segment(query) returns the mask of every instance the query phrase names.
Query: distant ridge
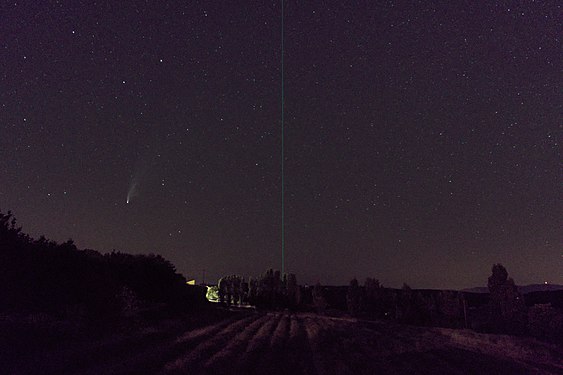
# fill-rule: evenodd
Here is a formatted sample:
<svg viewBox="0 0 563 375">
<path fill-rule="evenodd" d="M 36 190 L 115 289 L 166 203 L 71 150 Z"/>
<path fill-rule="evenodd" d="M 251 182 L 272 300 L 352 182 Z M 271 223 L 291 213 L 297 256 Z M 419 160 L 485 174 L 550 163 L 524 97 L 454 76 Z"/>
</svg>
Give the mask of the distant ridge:
<svg viewBox="0 0 563 375">
<path fill-rule="evenodd" d="M 525 294 L 533 292 L 544 291 L 550 291 L 563 290 L 563 285 L 553 284 L 533 284 L 529 285 L 523 286 L 518 286 L 519 293 Z M 474 287 L 472 288 L 463 289 L 462 291 L 466 292 L 479 293 L 489 293 L 488 287 Z"/>
</svg>

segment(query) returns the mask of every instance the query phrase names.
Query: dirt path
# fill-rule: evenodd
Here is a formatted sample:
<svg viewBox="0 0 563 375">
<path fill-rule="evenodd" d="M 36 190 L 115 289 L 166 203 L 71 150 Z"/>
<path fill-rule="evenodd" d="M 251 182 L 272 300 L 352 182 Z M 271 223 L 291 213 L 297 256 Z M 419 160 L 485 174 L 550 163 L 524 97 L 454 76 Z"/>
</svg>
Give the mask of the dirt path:
<svg viewBox="0 0 563 375">
<path fill-rule="evenodd" d="M 10 373 L 132 374 L 263 374 L 270 375 L 297 374 L 316 375 L 349 374 L 563 374 L 563 348 L 543 343 L 532 339 L 480 334 L 469 331 L 404 326 L 386 322 L 368 322 L 324 317 L 311 314 L 294 314 L 286 312 L 240 315 L 202 328 L 186 331 L 178 330 L 178 326 L 150 329 L 127 337 L 113 338 L 107 342 L 93 342 L 90 347 L 78 346 L 75 352 L 67 348 L 59 352 L 45 355 Z"/>
</svg>

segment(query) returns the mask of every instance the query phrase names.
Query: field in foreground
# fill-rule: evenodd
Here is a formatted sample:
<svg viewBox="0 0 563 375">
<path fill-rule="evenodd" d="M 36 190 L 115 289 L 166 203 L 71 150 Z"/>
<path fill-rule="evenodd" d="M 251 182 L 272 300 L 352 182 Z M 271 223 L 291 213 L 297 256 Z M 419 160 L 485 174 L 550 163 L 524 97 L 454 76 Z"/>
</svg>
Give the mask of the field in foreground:
<svg viewBox="0 0 563 375">
<path fill-rule="evenodd" d="M 310 314 L 269 313 L 239 314 L 200 328 L 186 330 L 181 321 L 169 321 L 164 324 L 92 340 L 78 337 L 75 341 L 36 350 L 30 355 L 19 355 L 15 358 L 0 357 L 7 374 L 269 374 L 542 374 L 563 374 L 563 348 L 532 339 L 498 335 L 479 334 L 471 331 L 406 326 L 385 322 L 370 322 L 326 317 Z"/>
</svg>

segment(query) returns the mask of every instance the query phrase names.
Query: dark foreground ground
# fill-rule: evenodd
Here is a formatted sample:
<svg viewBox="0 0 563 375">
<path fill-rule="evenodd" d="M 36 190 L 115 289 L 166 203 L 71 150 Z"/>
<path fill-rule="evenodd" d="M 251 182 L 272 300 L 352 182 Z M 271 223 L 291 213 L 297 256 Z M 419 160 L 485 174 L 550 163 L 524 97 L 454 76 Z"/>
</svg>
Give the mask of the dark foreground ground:
<svg viewBox="0 0 563 375">
<path fill-rule="evenodd" d="M 267 313 L 241 313 L 195 329 L 182 320 L 169 320 L 150 327 L 140 327 L 124 332 L 86 337 L 82 335 L 47 345 L 31 341 L 28 348 L 20 342 L 0 342 L 0 373 L 5 374 L 266 374 L 508 374 L 563 374 L 563 348 L 532 339 L 498 335 L 479 334 L 471 331 L 406 326 L 385 322 L 370 322 L 324 317 L 311 314 Z"/>
</svg>

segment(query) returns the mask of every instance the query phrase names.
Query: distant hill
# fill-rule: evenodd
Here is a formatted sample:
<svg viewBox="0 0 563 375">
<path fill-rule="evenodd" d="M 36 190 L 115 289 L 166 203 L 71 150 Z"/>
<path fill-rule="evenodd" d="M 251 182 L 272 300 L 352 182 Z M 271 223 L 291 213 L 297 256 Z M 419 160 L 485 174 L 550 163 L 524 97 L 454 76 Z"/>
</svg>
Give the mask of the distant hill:
<svg viewBox="0 0 563 375">
<path fill-rule="evenodd" d="M 479 293 L 488 293 L 489 291 L 487 287 L 474 287 L 472 288 L 468 288 L 460 290 L 464 292 Z"/>
<path fill-rule="evenodd" d="M 563 290 L 563 285 L 551 284 L 532 284 L 530 285 L 522 286 L 518 286 L 519 293 L 525 294 L 533 292 L 544 291 L 552 291 Z M 489 291 L 487 287 L 474 287 L 472 288 L 463 289 L 462 291 L 476 293 L 488 293 Z"/>
</svg>

